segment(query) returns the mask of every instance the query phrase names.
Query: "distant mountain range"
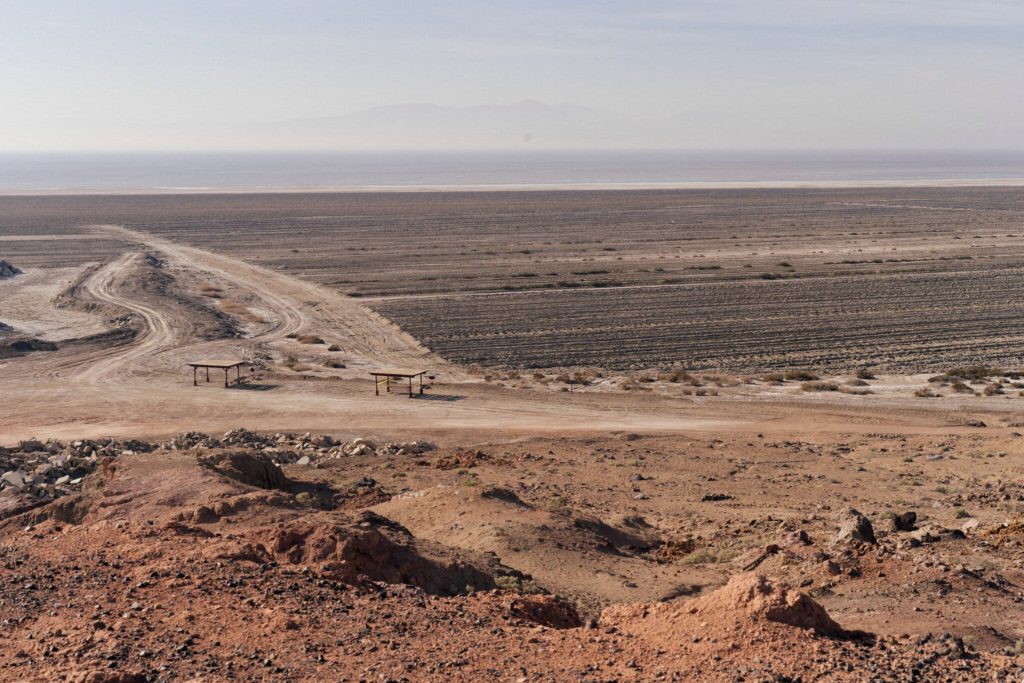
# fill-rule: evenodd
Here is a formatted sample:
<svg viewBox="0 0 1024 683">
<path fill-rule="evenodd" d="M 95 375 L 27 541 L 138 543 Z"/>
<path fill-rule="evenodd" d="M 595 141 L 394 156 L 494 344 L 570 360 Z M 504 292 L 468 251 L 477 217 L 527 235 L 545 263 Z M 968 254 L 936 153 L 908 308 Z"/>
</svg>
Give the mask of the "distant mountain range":
<svg viewBox="0 0 1024 683">
<path fill-rule="evenodd" d="M 551 105 L 534 100 L 525 100 L 514 104 L 455 107 L 432 104 L 401 104 L 378 107 L 341 116 L 298 119 L 250 125 L 241 133 L 258 135 L 266 147 L 291 148 L 328 148 L 407 149 L 426 148 L 465 149 L 469 148 L 626 147 L 643 143 L 644 127 L 637 122 L 612 113 L 571 104 Z"/>
</svg>

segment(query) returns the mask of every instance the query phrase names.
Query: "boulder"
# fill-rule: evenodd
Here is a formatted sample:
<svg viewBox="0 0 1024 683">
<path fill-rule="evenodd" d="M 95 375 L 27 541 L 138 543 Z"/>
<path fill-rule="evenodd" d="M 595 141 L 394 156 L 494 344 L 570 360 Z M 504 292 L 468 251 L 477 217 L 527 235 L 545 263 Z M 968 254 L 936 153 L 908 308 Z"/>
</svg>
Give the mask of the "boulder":
<svg viewBox="0 0 1024 683">
<path fill-rule="evenodd" d="M 916 512 L 912 511 L 902 513 L 892 516 L 892 522 L 893 530 L 899 532 L 910 532 L 915 530 L 917 518 Z"/>
<path fill-rule="evenodd" d="M 853 542 L 869 544 L 876 544 L 877 542 L 872 524 L 868 518 L 854 508 L 849 508 L 843 516 L 840 523 L 840 529 L 834 541 L 835 543 L 848 542 Z"/>
</svg>

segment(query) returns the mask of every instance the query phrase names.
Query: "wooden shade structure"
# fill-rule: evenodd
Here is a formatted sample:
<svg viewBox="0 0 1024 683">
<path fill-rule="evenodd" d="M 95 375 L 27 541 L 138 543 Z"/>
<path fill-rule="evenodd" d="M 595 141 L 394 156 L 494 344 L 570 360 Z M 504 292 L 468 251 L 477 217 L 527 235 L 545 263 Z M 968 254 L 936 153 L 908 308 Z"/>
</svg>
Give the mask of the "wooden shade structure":
<svg viewBox="0 0 1024 683">
<path fill-rule="evenodd" d="M 224 370 L 224 384 L 225 388 L 229 388 L 229 372 L 232 368 L 236 369 L 236 381 L 240 383 L 241 373 L 240 369 L 245 361 L 235 360 L 214 359 L 212 360 L 203 360 L 187 363 L 193 370 L 193 385 L 197 387 L 197 371 L 202 368 L 206 370 L 206 381 L 210 382 L 210 368 Z"/>
<path fill-rule="evenodd" d="M 400 384 L 403 380 L 407 380 L 408 384 L 407 392 L 410 399 L 413 395 L 413 380 L 418 378 L 418 394 L 424 394 L 423 377 L 427 371 L 405 370 L 381 370 L 368 373 L 375 378 L 375 395 L 380 395 L 379 389 L 381 384 L 385 384 L 386 392 L 390 393 L 392 384 Z"/>
</svg>

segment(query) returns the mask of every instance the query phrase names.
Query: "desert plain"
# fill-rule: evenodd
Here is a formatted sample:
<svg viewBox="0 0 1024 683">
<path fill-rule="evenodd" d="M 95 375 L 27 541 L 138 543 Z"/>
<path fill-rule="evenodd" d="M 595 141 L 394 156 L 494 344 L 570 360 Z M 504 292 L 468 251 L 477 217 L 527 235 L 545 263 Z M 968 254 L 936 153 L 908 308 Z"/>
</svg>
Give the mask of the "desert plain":
<svg viewBox="0 0 1024 683">
<path fill-rule="evenodd" d="M 1024 241 L 1024 190 L 998 187 L 455 192 L 0 197 L 0 603 L 0 679 L 140 682 L 145 680 L 552 681 L 1019 680 L 1024 670 L 1024 486 L 1024 365 L 1020 361 Z M 389 368 L 427 371 L 425 394 L 376 393 L 369 372 Z M 242 381 L 225 388 L 217 370 L 194 385 L 189 362 L 211 358 L 244 360 Z"/>
</svg>

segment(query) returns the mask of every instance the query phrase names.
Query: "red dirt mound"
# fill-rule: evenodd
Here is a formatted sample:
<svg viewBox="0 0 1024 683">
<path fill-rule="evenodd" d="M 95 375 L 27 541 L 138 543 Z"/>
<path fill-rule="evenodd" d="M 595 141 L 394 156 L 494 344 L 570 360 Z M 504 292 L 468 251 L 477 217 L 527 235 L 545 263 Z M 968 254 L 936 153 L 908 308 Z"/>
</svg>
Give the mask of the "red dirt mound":
<svg viewBox="0 0 1024 683">
<path fill-rule="evenodd" d="M 316 567 L 323 575 L 348 583 L 357 583 L 364 579 L 417 586 L 429 593 L 440 595 L 456 595 L 471 590 L 487 590 L 495 587 L 494 579 L 488 574 L 457 558 L 429 558 L 421 555 L 408 531 L 393 521 L 369 512 L 354 518 L 345 518 L 337 512 L 303 517 L 282 524 L 255 530 L 252 535 L 261 551 L 283 563 Z"/>
<path fill-rule="evenodd" d="M 723 625 L 741 623 L 774 622 L 809 630 L 829 637 L 842 637 L 850 635 L 826 613 L 821 606 L 808 596 L 770 583 L 762 576 L 754 574 L 742 574 L 732 578 L 727 585 L 703 597 L 687 601 L 675 601 L 654 605 L 625 605 L 608 608 L 602 613 L 601 622 L 613 623 L 623 630 L 654 638 L 665 638 L 668 642 L 703 632 L 709 624 Z"/>
<path fill-rule="evenodd" d="M 266 489 L 288 490 L 291 482 L 267 456 L 240 451 L 220 451 L 200 456 L 199 462 L 205 466 L 219 473 L 248 485 Z"/>
</svg>

